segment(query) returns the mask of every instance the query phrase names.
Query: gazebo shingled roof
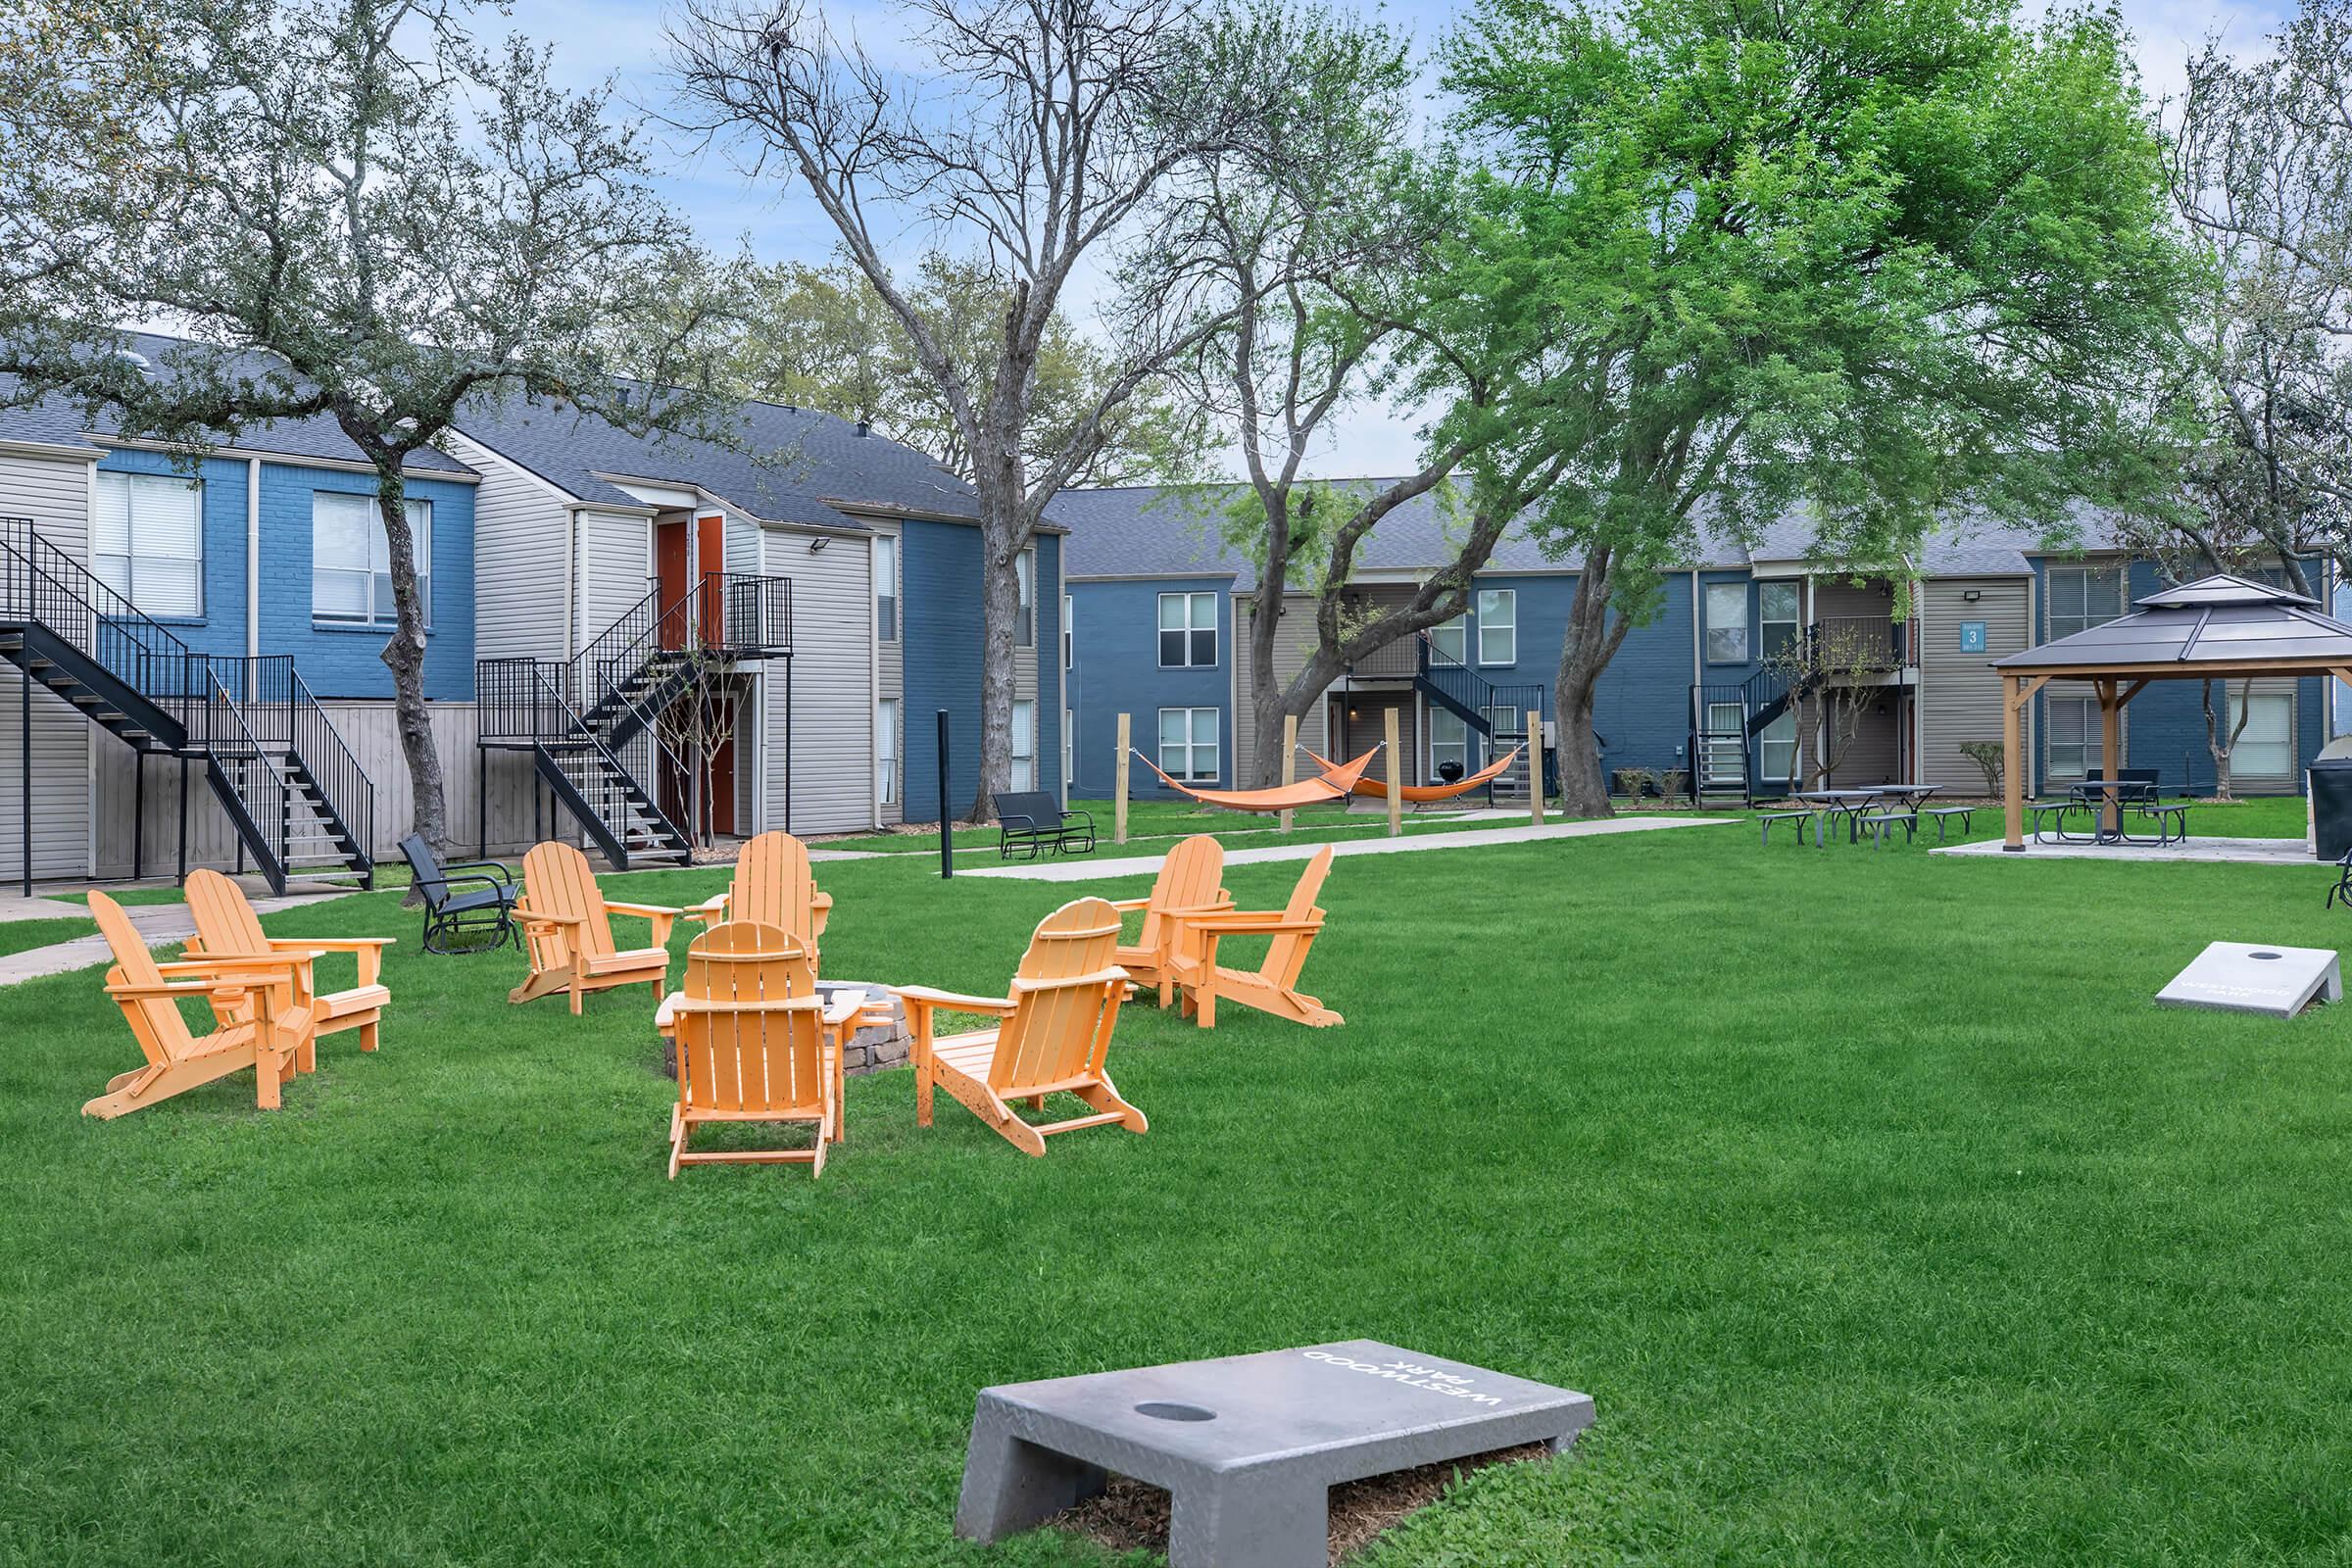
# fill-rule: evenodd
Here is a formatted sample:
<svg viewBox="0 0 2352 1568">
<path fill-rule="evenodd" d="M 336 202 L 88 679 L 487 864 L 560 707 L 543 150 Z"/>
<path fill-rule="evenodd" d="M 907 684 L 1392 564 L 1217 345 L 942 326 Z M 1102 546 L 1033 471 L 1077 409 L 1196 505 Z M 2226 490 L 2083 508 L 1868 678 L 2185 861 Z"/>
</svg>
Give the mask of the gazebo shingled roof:
<svg viewBox="0 0 2352 1568">
<path fill-rule="evenodd" d="M 2105 759 L 2120 757 L 2120 710 L 2152 680 L 2330 675 L 2352 682 L 2352 626 L 2321 612 L 2313 599 L 2280 587 L 2223 572 L 2136 599 L 2132 614 L 1993 662 L 2003 680 L 2005 849 L 2023 850 L 2022 711 L 2035 693 L 2053 677 L 2092 681 L 2101 707 Z M 2110 791 L 2108 805 L 2111 825 L 2121 805 Z"/>
</svg>

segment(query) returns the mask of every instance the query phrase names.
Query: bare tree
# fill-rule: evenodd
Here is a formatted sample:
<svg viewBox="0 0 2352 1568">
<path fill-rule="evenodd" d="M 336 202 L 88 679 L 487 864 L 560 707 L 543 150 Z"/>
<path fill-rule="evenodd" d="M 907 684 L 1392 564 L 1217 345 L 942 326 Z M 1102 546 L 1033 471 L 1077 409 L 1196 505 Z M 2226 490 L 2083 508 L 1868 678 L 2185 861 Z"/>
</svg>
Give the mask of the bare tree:
<svg viewBox="0 0 2352 1568">
<path fill-rule="evenodd" d="M 2251 715 L 2251 680 L 2244 680 L 2239 683 L 2234 723 L 2230 726 L 2227 738 L 2223 737 L 2214 703 L 2214 689 L 2218 682 L 2208 680 L 2200 683 L 2201 709 L 2210 752 L 2216 763 L 2217 779 L 2215 799 L 2221 802 L 2232 802 L 2232 756 Z"/>
<path fill-rule="evenodd" d="M 94 0 L 79 10 L 96 69 L 126 94 L 103 120 L 77 121 L 64 113 L 31 122 L 32 147 L 81 148 L 86 167 L 105 170 L 115 204 L 101 216 L 70 190 L 10 221 L 37 229 L 66 261 L 38 286 L 13 290 L 0 354 L 18 401 L 64 391 L 122 431 L 195 451 L 277 419 L 328 416 L 369 464 L 389 557 L 392 629 L 385 645 L 416 830 L 438 846 L 448 841 L 443 773 L 423 697 L 426 611 L 418 591 L 403 469 L 441 439 L 468 401 L 518 394 L 566 400 L 632 429 L 684 428 L 719 435 L 713 403 L 682 390 L 629 398 L 610 376 L 608 343 L 631 324 L 645 328 L 631 363 L 672 385 L 701 380 L 700 309 L 679 309 L 668 260 L 687 236 L 651 194 L 637 142 L 607 124 L 603 94 L 571 95 L 549 84 L 546 56 L 517 39 L 486 50 L 465 32 L 469 0 L 319 0 L 276 8 L 220 0 Z M 124 340 L 102 321 L 161 318 L 191 334 L 145 373 L 115 352 Z M 0 168 L 22 155 L 15 143 L 0 149 Z"/>
<path fill-rule="evenodd" d="M 1184 0 L 914 0 L 904 9 L 936 72 L 917 81 L 839 38 L 807 0 L 690 0 L 670 30 L 671 54 L 702 132 L 747 151 L 746 172 L 758 176 L 776 166 L 805 184 L 934 382 L 971 466 L 983 541 L 980 789 L 971 813 L 984 816 L 989 794 L 1009 785 L 1019 562 L 1050 498 L 1092 462 L 1120 408 L 1143 386 L 1223 322 L 1199 309 L 1193 259 L 1169 240 L 1164 200 L 1190 162 L 1247 131 L 1263 63 L 1212 59 Z M 895 236 L 911 225 L 977 239 L 987 267 L 1006 290 L 1001 325 L 986 361 L 970 364 L 891 262 Z M 1031 455 L 1040 357 L 1065 296 L 1103 277 L 1112 283 L 1106 339 L 1115 358 L 1055 452 Z"/>
<path fill-rule="evenodd" d="M 1857 741 L 1863 719 L 1887 689 L 1867 681 L 1872 671 L 1884 668 L 1883 644 L 1852 621 L 1833 621 L 1788 642 L 1762 662 L 1784 679 L 1797 716 L 1792 775 L 1804 789 L 1824 787 Z"/>
</svg>

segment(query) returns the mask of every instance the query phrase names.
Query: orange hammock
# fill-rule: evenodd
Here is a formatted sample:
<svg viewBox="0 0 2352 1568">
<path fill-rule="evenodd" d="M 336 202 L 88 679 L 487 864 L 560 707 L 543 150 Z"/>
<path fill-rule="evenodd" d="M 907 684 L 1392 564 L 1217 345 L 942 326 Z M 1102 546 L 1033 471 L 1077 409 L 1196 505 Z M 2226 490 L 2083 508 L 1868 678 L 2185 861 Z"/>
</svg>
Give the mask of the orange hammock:
<svg viewBox="0 0 2352 1568">
<path fill-rule="evenodd" d="M 1327 771 L 1318 778 L 1273 788 L 1250 791 L 1199 790 L 1172 778 L 1139 750 L 1133 753 L 1173 789 L 1204 804 L 1244 811 L 1273 812 L 1343 800 L 1359 785 L 1364 772 L 1381 748 L 1377 747 L 1346 764 L 1334 764 L 1315 759 Z"/>
<path fill-rule="evenodd" d="M 1508 770 L 1518 759 L 1521 748 L 1514 748 L 1511 752 L 1475 773 L 1449 784 L 1427 786 L 1400 786 L 1398 793 L 1402 802 L 1418 805 L 1449 800 L 1483 787 Z M 1386 781 L 1359 778 L 1351 786 L 1355 795 L 1385 799 L 1389 790 Z M 1306 754 L 1327 770 L 1337 766 L 1308 750 Z"/>
</svg>

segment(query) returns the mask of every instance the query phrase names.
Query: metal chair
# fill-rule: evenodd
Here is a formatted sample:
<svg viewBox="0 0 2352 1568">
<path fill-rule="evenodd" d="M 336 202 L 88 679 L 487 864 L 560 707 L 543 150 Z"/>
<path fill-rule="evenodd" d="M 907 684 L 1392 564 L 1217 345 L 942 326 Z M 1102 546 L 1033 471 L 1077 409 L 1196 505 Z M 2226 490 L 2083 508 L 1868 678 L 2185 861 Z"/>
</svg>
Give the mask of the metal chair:
<svg viewBox="0 0 2352 1568">
<path fill-rule="evenodd" d="M 425 906 L 422 946 L 427 953 L 450 955 L 493 951 L 516 936 L 512 910 L 520 890 L 509 868 L 496 862 L 462 862 L 443 866 L 422 835 L 412 834 L 399 844 Z"/>
</svg>

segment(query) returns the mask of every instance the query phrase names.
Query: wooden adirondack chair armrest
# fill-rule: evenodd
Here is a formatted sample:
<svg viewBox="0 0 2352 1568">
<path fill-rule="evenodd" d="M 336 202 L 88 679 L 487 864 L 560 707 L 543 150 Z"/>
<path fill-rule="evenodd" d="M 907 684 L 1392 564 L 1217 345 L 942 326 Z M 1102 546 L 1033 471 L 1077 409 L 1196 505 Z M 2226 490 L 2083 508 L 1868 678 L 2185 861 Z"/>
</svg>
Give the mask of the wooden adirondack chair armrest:
<svg viewBox="0 0 2352 1568">
<path fill-rule="evenodd" d="M 665 946 L 672 925 L 685 911 L 676 907 L 607 901 L 606 906 L 609 912 L 648 919 L 652 933 L 652 945 L 657 947 Z"/>
<path fill-rule="evenodd" d="M 867 1004 L 867 997 L 862 993 L 845 992 L 836 993 L 823 1011 L 821 1019 L 827 1028 L 838 1031 L 858 1016 Z"/>
<path fill-rule="evenodd" d="M 1189 922 L 1232 910 L 1233 905 L 1229 897 L 1216 902 L 1204 905 L 1168 907 L 1159 911 L 1164 918 L 1180 920 Z"/>
<path fill-rule="evenodd" d="M 1137 912 L 1149 908 L 1151 899 L 1147 896 L 1122 900 L 1104 901 L 1115 910 L 1125 913 Z"/>
<path fill-rule="evenodd" d="M 123 1000 L 201 998 L 235 1000 L 258 993 L 267 995 L 272 987 L 265 977 L 250 975 L 215 975 L 210 977 L 144 985 L 122 982 L 108 984 L 104 989 L 109 996 Z"/>
<path fill-rule="evenodd" d="M 980 997 L 922 987 L 888 987 L 901 999 L 927 1008 L 938 1007 L 953 1011 L 1004 1016 L 1010 1016 L 1016 1009 L 1016 1004 L 1012 999 Z"/>
<path fill-rule="evenodd" d="M 708 924 L 719 923 L 724 920 L 726 911 L 731 900 L 731 890 L 724 890 L 698 905 L 688 906 L 684 912 L 686 918 Z"/>
<path fill-rule="evenodd" d="M 271 949 L 288 949 L 305 946 L 316 949 L 319 954 L 348 953 L 357 957 L 357 985 L 364 987 L 375 984 L 380 976 L 383 948 L 398 944 L 395 938 L 352 938 L 348 939 L 271 939 Z"/>
<path fill-rule="evenodd" d="M 821 1001 L 813 996 L 770 1001 L 708 1000 L 679 995 L 665 1000 L 672 1017 L 691 1013 L 708 1014 L 741 1014 L 752 1013 L 774 1014 L 815 1010 L 822 1006 Z"/>
<path fill-rule="evenodd" d="M 290 951 L 254 954 L 205 952 L 198 957 L 160 962 L 156 966 L 160 973 L 197 975 L 216 974 L 223 970 L 268 970 L 293 972 L 302 969 L 322 954 L 314 951 Z"/>
<path fill-rule="evenodd" d="M 1125 985 L 1132 979 L 1128 971 L 1121 967 L 1113 966 L 1082 975 L 1047 980 L 1029 980 L 1016 977 L 1010 984 L 1016 999 L 1023 993 L 1071 987 L 1101 985 Z M 1007 1003 L 1006 1009 L 1010 1010 L 1011 1004 Z"/>
<path fill-rule="evenodd" d="M 539 911 L 517 903 L 514 911 L 516 917 L 528 923 L 556 927 L 566 927 L 583 925 L 587 917 L 580 915 L 569 915 Z"/>
<path fill-rule="evenodd" d="M 1259 913 L 1237 911 L 1232 913 L 1207 917 L 1191 923 L 1203 934 L 1228 935 L 1260 935 L 1302 934 L 1320 931 L 1325 922 L 1320 918 L 1290 920 L 1280 911 Z"/>
</svg>

